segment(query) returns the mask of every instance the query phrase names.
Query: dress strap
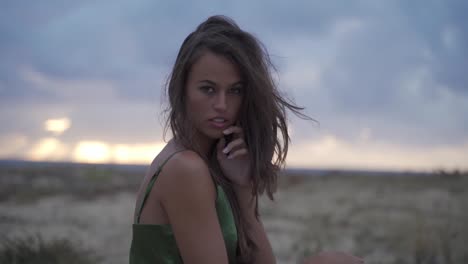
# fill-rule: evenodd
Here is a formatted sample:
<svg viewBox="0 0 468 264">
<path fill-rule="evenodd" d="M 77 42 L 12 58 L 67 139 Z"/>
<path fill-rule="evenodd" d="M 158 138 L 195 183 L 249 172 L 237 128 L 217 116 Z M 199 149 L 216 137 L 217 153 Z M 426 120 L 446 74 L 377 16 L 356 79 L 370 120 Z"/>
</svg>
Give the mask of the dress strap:
<svg viewBox="0 0 468 264">
<path fill-rule="evenodd" d="M 144 197 L 138 211 L 136 222 L 137 224 L 139 223 L 142 210 L 151 191 L 153 187 L 157 177 L 161 171 L 163 167 L 169 160 L 173 156 L 178 153 L 183 151 L 185 150 L 180 150 L 173 153 L 161 164 L 153 175 L 148 184 L 145 192 Z"/>
</svg>

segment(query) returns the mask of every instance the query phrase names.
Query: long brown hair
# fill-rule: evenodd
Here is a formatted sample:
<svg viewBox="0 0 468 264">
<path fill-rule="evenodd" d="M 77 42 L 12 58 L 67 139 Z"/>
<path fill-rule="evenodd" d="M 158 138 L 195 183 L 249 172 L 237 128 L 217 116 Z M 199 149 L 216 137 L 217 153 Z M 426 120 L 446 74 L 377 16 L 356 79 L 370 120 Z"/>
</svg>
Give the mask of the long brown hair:
<svg viewBox="0 0 468 264">
<path fill-rule="evenodd" d="M 223 16 L 212 16 L 198 26 L 195 31 L 189 34 L 183 42 L 170 75 L 166 84 L 169 106 L 166 110 L 168 114 L 165 131 L 170 127 L 175 139 L 187 148 L 196 150 L 193 140 L 192 124 L 187 118 L 185 106 L 186 97 L 185 88 L 188 74 L 192 66 L 206 50 L 227 58 L 239 68 L 242 80 L 245 84 L 243 100 L 239 116 L 239 120 L 244 132 L 244 137 L 250 156 L 251 171 L 253 188 L 252 192 L 256 201 L 259 195 L 266 192 L 269 198 L 273 200 L 273 195 L 276 190 L 278 173 L 284 165 L 290 139 L 287 127 L 286 110 L 290 110 L 295 114 L 306 119 L 311 119 L 300 112 L 303 109 L 281 95 L 272 77 L 272 73 L 275 69 L 265 48 L 253 35 L 244 31 L 230 18 Z M 242 214 L 231 183 L 223 174 L 216 159 L 214 146 L 212 152 L 207 160 L 216 182 L 222 186 L 226 193 L 232 208 L 238 232 L 238 262 L 243 263 L 253 263 L 254 252 L 257 248 L 248 231 L 249 227 Z M 258 218 L 258 205 L 255 212 Z"/>
</svg>

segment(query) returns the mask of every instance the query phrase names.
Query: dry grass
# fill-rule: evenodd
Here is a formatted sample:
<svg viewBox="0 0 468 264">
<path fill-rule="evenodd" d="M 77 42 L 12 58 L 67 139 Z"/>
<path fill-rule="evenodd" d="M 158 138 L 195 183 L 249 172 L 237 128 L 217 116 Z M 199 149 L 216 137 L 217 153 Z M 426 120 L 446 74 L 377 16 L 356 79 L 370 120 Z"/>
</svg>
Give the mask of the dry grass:
<svg viewBox="0 0 468 264">
<path fill-rule="evenodd" d="M 1 242 L 0 251 L 0 263 L 19 264 L 92 264 L 99 263 L 99 258 L 95 254 L 88 250 L 83 249 L 82 247 L 66 239 L 60 239 L 45 241 L 39 234 L 22 237 L 3 238 Z"/>
<path fill-rule="evenodd" d="M 369 264 L 468 264 L 468 177 L 466 173 L 440 171 L 431 175 L 424 176 L 404 173 L 390 176 L 336 172 L 320 176 L 288 175 L 281 178 L 275 202 L 261 200 L 261 212 L 266 229 L 279 263 L 297 263 L 304 257 L 322 250 L 340 250 L 364 257 Z M 0 168 L 0 233 L 17 238 L 17 230 L 26 230 L 30 233 L 39 232 L 44 238 L 60 237 L 56 239 L 31 238 L 37 242 L 30 243 L 31 239 L 0 241 L 4 245 L 1 257 L 12 256 L 14 252 L 21 252 L 25 258 L 39 254 L 46 256 L 66 256 L 77 261 L 92 261 L 96 259 L 83 260 L 73 257 L 77 252 L 85 256 L 79 245 L 63 239 L 73 237 L 74 241 L 83 243 L 103 257 L 102 263 L 127 263 L 135 192 L 144 173 L 144 168 L 138 171 L 123 170 L 111 167 L 62 165 L 57 167 L 31 168 Z M 27 262 L 12 262 L 1 258 L 0 263 L 31 263 Z"/>
<path fill-rule="evenodd" d="M 468 263 L 468 203 L 468 174 L 439 174 L 420 176 L 405 174 L 389 176 L 353 175 L 340 173 L 308 178 L 295 175 L 298 179 L 283 179 L 276 204 L 264 200 L 261 207 L 264 221 L 275 251 L 282 263 L 296 263 L 298 259 L 322 250 L 340 250 L 364 257 L 367 263 L 394 264 L 400 263 L 429 264 L 457 264 Z"/>
</svg>

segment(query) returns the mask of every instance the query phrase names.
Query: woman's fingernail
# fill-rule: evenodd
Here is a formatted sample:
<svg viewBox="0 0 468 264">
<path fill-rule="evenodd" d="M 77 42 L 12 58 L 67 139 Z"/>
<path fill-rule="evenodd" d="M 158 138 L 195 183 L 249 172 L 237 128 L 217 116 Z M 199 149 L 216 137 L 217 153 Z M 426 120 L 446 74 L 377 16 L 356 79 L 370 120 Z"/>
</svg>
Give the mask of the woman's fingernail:
<svg viewBox="0 0 468 264">
<path fill-rule="evenodd" d="M 224 148 L 222 152 L 225 154 L 227 154 L 229 152 L 228 148 Z"/>
</svg>

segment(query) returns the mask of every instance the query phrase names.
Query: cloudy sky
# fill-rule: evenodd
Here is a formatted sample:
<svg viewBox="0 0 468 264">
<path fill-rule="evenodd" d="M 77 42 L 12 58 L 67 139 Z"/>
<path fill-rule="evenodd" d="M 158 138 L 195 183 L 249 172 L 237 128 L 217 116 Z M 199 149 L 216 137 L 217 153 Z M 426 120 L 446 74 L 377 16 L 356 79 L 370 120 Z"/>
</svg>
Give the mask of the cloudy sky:
<svg viewBox="0 0 468 264">
<path fill-rule="evenodd" d="M 319 121 L 319 125 L 290 116 L 292 142 L 288 159 L 289 167 L 382 169 L 399 170 L 468 169 L 468 18 L 465 13 L 468 8 L 468 2 L 462 0 L 312 1 L 202 1 L 189 5 L 184 1 L 125 0 L 77 1 L 66 0 L 22 1 L 2 1 L 0 12 L 0 159 L 67 160 L 83 162 L 149 163 L 164 144 L 162 125 L 165 117 L 160 113 L 166 105 L 162 88 L 182 41 L 196 26 L 210 15 L 223 14 L 232 17 L 241 27 L 257 36 L 265 45 L 278 69 L 277 79 L 281 89 L 306 109 L 307 114 Z"/>
</svg>

